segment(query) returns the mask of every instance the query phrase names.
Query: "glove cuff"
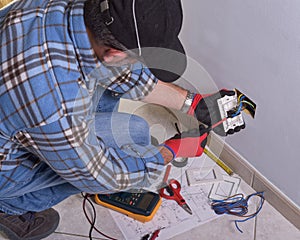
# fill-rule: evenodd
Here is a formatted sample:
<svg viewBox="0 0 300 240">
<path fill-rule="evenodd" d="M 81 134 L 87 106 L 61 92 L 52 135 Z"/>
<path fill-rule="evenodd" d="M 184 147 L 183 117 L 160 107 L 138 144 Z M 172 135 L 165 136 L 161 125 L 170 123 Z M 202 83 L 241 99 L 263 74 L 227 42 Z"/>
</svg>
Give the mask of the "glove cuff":
<svg viewBox="0 0 300 240">
<path fill-rule="evenodd" d="M 162 145 L 158 145 L 166 148 L 172 153 L 173 156 L 172 161 L 176 158 L 176 154 L 172 148 L 165 144 L 160 144 Z"/>
</svg>

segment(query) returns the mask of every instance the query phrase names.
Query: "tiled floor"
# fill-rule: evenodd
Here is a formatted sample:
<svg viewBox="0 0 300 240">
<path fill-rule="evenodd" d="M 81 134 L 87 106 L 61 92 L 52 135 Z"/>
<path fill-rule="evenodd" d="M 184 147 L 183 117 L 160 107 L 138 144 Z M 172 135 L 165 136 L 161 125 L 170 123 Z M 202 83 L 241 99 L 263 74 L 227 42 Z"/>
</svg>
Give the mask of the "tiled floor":
<svg viewBox="0 0 300 240">
<path fill-rule="evenodd" d="M 227 215 L 221 216 L 213 220 L 175 237 L 171 238 L 173 240 L 197 240 L 195 239 L 212 240 L 281 240 L 285 239 L 292 240 L 300 240 L 300 231 L 289 222 L 266 201 L 258 216 L 250 220 L 239 225 L 244 232 L 242 233 L 238 232 L 234 224 L 235 217 Z M 82 204 L 83 198 L 79 195 L 71 197 L 58 205 L 54 207 L 60 214 L 61 219 L 58 227 L 54 234 L 45 239 L 49 240 L 83 240 L 88 239 L 89 228 L 90 226 L 84 215 L 82 208 Z M 96 226 L 108 235 L 119 240 L 123 240 L 124 238 L 120 230 L 117 226 L 107 209 L 97 205 L 96 207 L 97 215 L 97 219 Z M 159 124 L 165 121 L 152 116 L 158 116 L 164 118 L 165 110 L 152 109 L 152 114 L 147 116 L 150 122 L 151 130 L 160 142 L 165 136 L 162 135 L 171 134 L 169 126 L 163 128 Z M 242 192 L 248 195 L 255 191 L 242 181 L 239 188 L 239 192 Z M 140 107 L 133 107 L 130 111 L 127 107 L 126 110 L 144 115 L 146 111 Z M 202 155 L 201 162 L 205 158 L 205 164 L 211 165 L 215 163 Z M 93 239 L 107 239 L 94 232 Z M 5 236 L 0 234 L 0 239 L 7 239 Z M 168 116 L 169 120 L 175 116 Z M 158 237 L 157 240 L 162 239 Z"/>
<path fill-rule="evenodd" d="M 281 240 L 285 239 L 292 240 L 300 240 L 300 231 L 296 228 L 274 209 L 272 206 L 265 202 L 262 210 L 256 218 L 240 224 L 239 226 L 243 231 L 243 233 L 238 232 L 233 221 L 236 217 L 225 215 L 185 233 L 172 238 L 172 240 L 197 240 L 195 239 L 212 240 Z M 61 218 L 59 226 L 55 232 L 45 240 L 87 240 L 90 226 L 84 215 L 82 208 L 82 203 L 83 199 L 79 194 L 66 200 L 55 207 L 55 209 L 59 211 Z M 95 205 L 97 213 L 97 221 L 96 226 L 106 234 L 119 240 L 123 240 L 124 238 L 121 232 L 118 228 L 107 209 Z M 254 192 L 251 188 L 242 181 L 239 191 L 249 194 Z M 102 237 L 94 231 L 93 235 L 93 239 L 107 239 Z M 7 239 L 5 236 L 0 234 L 0 239 Z M 160 240 L 159 236 L 156 240 Z"/>
<path fill-rule="evenodd" d="M 272 240 L 281 240 L 285 239 L 294 240 L 300 240 L 300 231 L 296 228 L 274 209 L 274 208 L 266 202 L 265 203 L 262 210 L 257 217 L 239 225 L 243 232 L 243 233 L 238 232 L 233 222 L 237 218 L 228 215 L 220 217 L 196 228 L 191 231 L 187 232 L 172 238 L 174 240 L 191 240 L 195 239 L 214 240 Z M 47 238 L 47 240 L 67 240 L 71 239 L 80 240 L 87 239 L 89 227 L 82 210 L 82 200 L 81 196 L 75 196 L 58 205 L 56 208 L 60 213 L 61 217 L 61 222 L 55 234 Z M 116 224 L 106 209 L 96 205 L 98 219 L 97 226 L 105 233 L 117 239 L 124 239 Z M 249 194 L 255 192 L 248 186 L 243 181 L 239 189 L 246 194 Z M 95 240 L 96 238 L 104 239 L 98 234 L 94 233 Z"/>
<path fill-rule="evenodd" d="M 226 215 L 228 216 L 222 216 L 212 221 L 198 227 L 190 231 L 172 238 L 172 240 L 192 240 L 194 239 L 215 240 L 281 240 L 285 239 L 292 240 L 300 240 L 300 232 L 290 223 L 275 210 L 272 206 L 265 202 L 262 210 L 256 218 L 241 224 L 240 226 L 244 232 L 240 233 L 237 231 L 232 220 L 237 218 Z M 61 218 L 60 224 L 55 233 L 48 237 L 47 240 L 81 240 L 88 239 L 89 225 L 82 211 L 82 198 L 80 195 L 76 195 L 59 204 L 54 208 L 59 211 Z M 107 210 L 99 206 L 96 206 L 97 214 L 97 227 L 110 236 L 120 240 L 124 239 L 121 232 Z M 241 187 L 242 192 L 253 192 L 250 187 L 243 183 L 242 182 Z M 93 239 L 106 239 L 94 232 Z M 5 236 L 0 234 L 0 239 L 7 239 Z"/>
</svg>

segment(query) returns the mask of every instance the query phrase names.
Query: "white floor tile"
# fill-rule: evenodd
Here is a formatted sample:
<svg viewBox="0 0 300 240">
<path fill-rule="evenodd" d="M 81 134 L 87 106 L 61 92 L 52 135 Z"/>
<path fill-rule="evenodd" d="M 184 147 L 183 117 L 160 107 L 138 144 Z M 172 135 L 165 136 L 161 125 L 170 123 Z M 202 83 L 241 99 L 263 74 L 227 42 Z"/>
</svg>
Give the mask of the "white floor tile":
<svg viewBox="0 0 300 240">
<path fill-rule="evenodd" d="M 254 222 L 249 221 L 239 225 L 243 232 L 242 234 L 237 230 L 234 224 L 233 220 L 238 219 L 228 215 L 226 216 L 222 216 L 219 218 L 203 225 L 190 231 L 172 238 L 172 240 L 194 240 L 198 239 L 221 240 L 254 240 Z"/>
<path fill-rule="evenodd" d="M 43 240 L 88 240 L 88 237 L 87 237 L 72 235 L 57 233 L 53 233 L 53 234 Z"/>
<path fill-rule="evenodd" d="M 61 218 L 60 223 L 56 231 L 58 233 L 62 233 L 76 235 L 84 236 L 88 237 L 90 225 L 84 214 L 82 207 L 82 203 L 83 199 L 80 195 L 76 195 L 69 198 L 56 206 L 55 205 L 55 209 L 59 212 Z M 96 226 L 99 230 L 104 232 L 105 234 L 110 235 L 115 238 L 121 239 L 122 235 L 119 230 L 116 226 L 110 215 L 106 209 L 94 203 L 96 211 Z M 91 213 L 91 208 L 87 202 L 86 208 L 88 213 Z M 93 236 L 101 238 L 101 235 L 93 231 Z"/>
<path fill-rule="evenodd" d="M 262 209 L 257 218 L 256 231 L 256 240 L 280 240 L 284 239 L 293 240 L 300 240 L 300 230 L 299 230 L 282 216 L 282 215 L 267 202 L 265 202 L 263 209 Z"/>
</svg>

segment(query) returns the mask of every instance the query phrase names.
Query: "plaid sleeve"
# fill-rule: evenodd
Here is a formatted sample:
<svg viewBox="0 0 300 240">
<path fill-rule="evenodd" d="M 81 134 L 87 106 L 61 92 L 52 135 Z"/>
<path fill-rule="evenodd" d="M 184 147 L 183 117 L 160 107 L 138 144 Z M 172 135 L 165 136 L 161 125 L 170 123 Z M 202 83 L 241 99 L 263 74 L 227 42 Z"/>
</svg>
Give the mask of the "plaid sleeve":
<svg viewBox="0 0 300 240">
<path fill-rule="evenodd" d="M 119 190 L 145 186 L 155 180 L 163 166 L 163 159 L 159 153 L 148 154 L 152 149 L 139 149 L 140 156 L 133 155 L 124 150 L 107 148 L 95 135 L 93 113 L 93 98 L 97 84 L 105 86 L 117 93 L 124 94 L 131 98 L 137 99 L 147 95 L 155 84 L 156 80 L 141 63 L 123 67 L 109 69 L 102 65 L 95 72 L 96 79 L 89 81 L 85 76 L 96 66 L 94 54 L 89 44 L 83 20 L 83 0 L 71 1 L 67 0 L 58 1 L 28 0 L 18 2 L 11 8 L 12 12 L 0 11 L 1 29 L 0 33 L 2 46 L 0 52 L 0 102 L 1 134 L 5 132 L 5 136 L 0 136 L 0 147 L 4 146 L 0 151 L 0 170 L 9 170 L 27 161 L 29 167 L 33 167 L 40 160 L 46 162 L 62 177 L 83 191 L 92 193 Z"/>
<path fill-rule="evenodd" d="M 140 147 L 140 149 L 130 146 L 126 146 L 130 151 L 105 147 L 104 143 L 96 137 L 93 125 L 94 119 L 73 119 L 70 117 L 66 117 L 50 124 L 25 130 L 18 133 L 16 137 L 21 144 L 39 157 L 42 161 L 46 162 L 62 177 L 82 191 L 90 193 L 102 193 L 146 187 L 154 183 L 164 168 L 163 159 L 159 152 L 153 148 Z M 133 152 L 138 152 L 138 154 L 133 154 Z"/>
<path fill-rule="evenodd" d="M 141 100 L 151 92 L 154 88 L 158 81 L 158 80 L 145 65 L 140 62 L 136 62 L 136 63 L 119 67 L 107 67 L 102 65 L 95 69 L 89 74 L 89 78 L 97 81 L 98 85 L 102 86 L 103 88 L 108 89 L 114 92 L 118 95 L 119 93 L 124 98 L 135 100 Z"/>
</svg>

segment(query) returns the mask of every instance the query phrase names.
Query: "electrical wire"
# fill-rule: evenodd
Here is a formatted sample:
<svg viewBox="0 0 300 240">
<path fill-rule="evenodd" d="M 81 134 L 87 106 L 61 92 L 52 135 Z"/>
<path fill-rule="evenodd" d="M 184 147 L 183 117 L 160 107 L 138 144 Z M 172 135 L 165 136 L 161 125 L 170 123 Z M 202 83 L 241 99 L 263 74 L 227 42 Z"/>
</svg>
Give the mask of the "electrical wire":
<svg viewBox="0 0 300 240">
<path fill-rule="evenodd" d="M 238 98 L 237 99 L 238 104 L 242 99 L 241 98 L 246 96 L 243 94 L 239 94 Z"/>
<path fill-rule="evenodd" d="M 264 196 L 264 192 L 257 192 L 250 195 L 245 198 L 243 194 L 237 194 L 227 198 L 223 200 L 212 200 L 211 205 L 212 209 L 216 212 L 215 213 L 219 215 L 224 214 L 234 215 L 240 217 L 244 217 L 247 219 L 241 220 L 235 220 L 235 225 L 238 230 L 242 233 L 244 232 L 239 228 L 238 223 L 247 221 L 248 220 L 254 217 L 259 213 L 262 208 L 265 199 Z M 248 202 L 250 198 L 254 197 L 256 196 L 260 197 L 260 203 L 255 212 L 251 214 L 247 215 L 248 211 Z"/>
<path fill-rule="evenodd" d="M 255 109 L 255 106 L 253 104 L 246 100 L 242 100 L 241 102 L 246 104 L 252 108 L 253 109 Z"/>
<path fill-rule="evenodd" d="M 238 98 L 237 100 L 238 104 L 239 104 L 237 109 L 235 113 L 230 116 L 233 117 L 234 117 L 239 115 L 243 109 L 243 102 L 242 102 L 245 97 L 245 96 L 241 94 Z"/>
<path fill-rule="evenodd" d="M 230 117 L 234 117 L 240 114 L 240 112 L 246 109 L 247 109 L 250 111 L 249 107 L 250 108 L 251 108 L 254 113 L 255 111 L 255 107 L 256 109 L 255 105 L 246 99 L 245 100 L 246 96 L 242 94 L 240 94 L 237 99 L 238 106 L 236 112 L 231 115 Z"/>
<path fill-rule="evenodd" d="M 221 120 L 210 127 L 210 129 L 214 129 L 215 128 L 228 119 L 226 116 L 225 118 L 221 119 Z"/>
<path fill-rule="evenodd" d="M 83 197 L 84 198 L 82 206 L 84 214 L 86 218 L 90 224 L 89 235 L 89 239 L 92 240 L 92 234 L 93 230 L 94 230 L 103 236 L 109 239 L 114 240 L 118 240 L 116 239 L 111 237 L 105 234 L 99 230 L 95 227 L 96 219 L 96 211 L 93 202 L 88 198 L 92 196 L 89 194 L 85 194 L 81 193 L 81 194 Z M 92 208 L 92 217 L 90 218 L 87 213 L 86 208 L 86 202 L 88 202 Z"/>
</svg>

